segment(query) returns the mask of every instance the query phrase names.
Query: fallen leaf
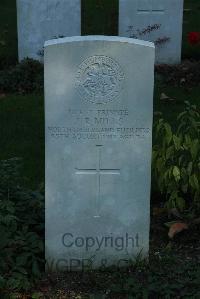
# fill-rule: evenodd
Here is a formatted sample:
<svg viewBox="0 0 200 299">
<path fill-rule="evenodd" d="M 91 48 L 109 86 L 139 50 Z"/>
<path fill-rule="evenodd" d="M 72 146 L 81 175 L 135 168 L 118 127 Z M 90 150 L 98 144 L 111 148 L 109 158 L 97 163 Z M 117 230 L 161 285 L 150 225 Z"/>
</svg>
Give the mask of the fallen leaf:
<svg viewBox="0 0 200 299">
<path fill-rule="evenodd" d="M 169 98 L 165 93 L 161 93 L 160 100 L 168 100 Z"/>
<path fill-rule="evenodd" d="M 176 234 L 179 233 L 184 230 L 188 229 L 188 225 L 185 223 L 181 222 L 177 223 L 177 222 L 173 224 L 170 227 L 168 235 L 170 239 L 173 239 Z"/>
<path fill-rule="evenodd" d="M 175 99 L 171 98 L 164 93 L 161 93 L 160 100 L 167 101 L 175 101 Z"/>
<path fill-rule="evenodd" d="M 177 220 L 173 220 L 175 221 L 172 221 L 164 223 L 165 226 L 169 228 L 172 226 L 172 225 L 177 223 Z"/>
</svg>

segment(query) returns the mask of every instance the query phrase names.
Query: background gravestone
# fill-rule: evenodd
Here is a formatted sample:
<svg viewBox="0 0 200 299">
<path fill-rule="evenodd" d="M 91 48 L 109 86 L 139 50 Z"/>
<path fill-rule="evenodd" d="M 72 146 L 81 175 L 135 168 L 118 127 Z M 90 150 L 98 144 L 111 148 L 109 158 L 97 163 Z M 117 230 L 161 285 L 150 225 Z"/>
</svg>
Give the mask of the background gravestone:
<svg viewBox="0 0 200 299">
<path fill-rule="evenodd" d="M 91 36 L 89 37 L 75 37 L 49 41 L 45 45 L 45 102 L 46 134 L 46 256 L 49 266 L 55 269 L 82 269 L 87 265 L 94 267 L 114 265 L 124 266 L 132 258 L 141 252 L 144 257 L 148 254 L 149 242 L 149 213 L 150 199 L 152 132 L 153 100 L 154 70 L 154 45 L 151 43 L 127 38 Z"/>
<path fill-rule="evenodd" d="M 148 40 L 153 42 L 161 38 L 169 38 L 169 40 L 156 46 L 156 63 L 167 63 L 171 64 L 176 63 L 180 63 L 181 59 L 182 37 L 183 6 L 183 0 L 119 0 L 119 36 L 125 36 L 130 37 L 130 35 L 138 35 L 137 30 L 141 31 L 149 26 L 157 24 L 161 25 L 160 29 L 152 31 L 144 35 L 139 36 L 140 39 Z M 131 26 L 133 28 L 129 30 Z"/>
<path fill-rule="evenodd" d="M 18 28 L 18 49 L 19 61 L 27 57 L 36 59 L 41 60 L 42 58 L 41 54 L 38 54 L 43 51 L 44 42 L 47 40 L 63 36 L 72 36 L 81 35 L 81 0 L 17 0 Z"/>
</svg>

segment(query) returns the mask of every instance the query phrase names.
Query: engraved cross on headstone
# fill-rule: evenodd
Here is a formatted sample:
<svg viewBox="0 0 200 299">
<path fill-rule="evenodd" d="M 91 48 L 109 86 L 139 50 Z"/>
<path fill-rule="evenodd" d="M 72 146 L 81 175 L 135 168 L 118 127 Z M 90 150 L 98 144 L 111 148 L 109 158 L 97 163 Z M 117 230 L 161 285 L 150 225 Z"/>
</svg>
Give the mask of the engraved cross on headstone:
<svg viewBox="0 0 200 299">
<path fill-rule="evenodd" d="M 142 8 L 143 7 L 137 9 L 138 14 L 164 14 L 165 10 L 164 8 L 156 8 L 152 7 L 155 5 L 153 5 L 152 0 L 151 1 L 151 3 L 148 4 L 150 5 L 148 9 Z"/>
<path fill-rule="evenodd" d="M 101 151 L 102 145 L 96 145 L 97 153 L 97 157 L 96 168 L 84 168 L 82 169 L 76 168 L 76 174 L 79 175 L 95 175 L 96 177 L 96 204 L 95 213 L 94 217 L 100 217 L 100 211 L 99 213 L 100 208 L 101 196 L 101 176 L 104 175 L 120 175 L 120 169 L 108 168 L 102 168 L 101 165 Z"/>
</svg>

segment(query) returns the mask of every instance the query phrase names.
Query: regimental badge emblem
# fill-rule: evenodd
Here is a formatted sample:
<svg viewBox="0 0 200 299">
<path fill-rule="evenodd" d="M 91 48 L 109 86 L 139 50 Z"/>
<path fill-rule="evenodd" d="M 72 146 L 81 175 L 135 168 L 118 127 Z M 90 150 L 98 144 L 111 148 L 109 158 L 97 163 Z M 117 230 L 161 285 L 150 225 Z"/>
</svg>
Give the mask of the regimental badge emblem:
<svg viewBox="0 0 200 299">
<path fill-rule="evenodd" d="M 109 57 L 105 56 L 93 56 L 88 58 L 84 61 L 82 63 L 79 67 L 78 71 L 76 75 L 76 87 L 81 97 L 85 100 L 91 102 L 95 104 L 104 104 L 108 103 L 112 101 L 118 97 L 123 87 L 124 75 L 123 71 L 119 64 L 113 59 Z"/>
</svg>

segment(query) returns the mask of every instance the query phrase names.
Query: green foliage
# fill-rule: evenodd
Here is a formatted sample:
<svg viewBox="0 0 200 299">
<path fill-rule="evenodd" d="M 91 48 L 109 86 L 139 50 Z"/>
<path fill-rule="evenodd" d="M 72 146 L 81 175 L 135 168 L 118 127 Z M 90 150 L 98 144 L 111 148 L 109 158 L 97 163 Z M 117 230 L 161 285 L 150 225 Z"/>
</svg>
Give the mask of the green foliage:
<svg viewBox="0 0 200 299">
<path fill-rule="evenodd" d="M 168 208 L 177 208 L 182 211 L 186 208 L 194 207 L 200 209 L 200 131 L 200 113 L 195 105 L 191 105 L 186 101 L 186 110 L 178 115 L 177 121 L 178 125 L 176 130 L 173 130 L 171 126 L 161 118 L 155 124 L 155 143 L 153 150 L 152 168 L 154 184 L 156 184 L 159 191 L 166 196 L 166 204 Z"/>
<path fill-rule="evenodd" d="M 108 298 L 128 298 L 133 299 L 138 298 L 148 298 L 152 299 L 159 298 L 167 299 L 176 298 L 199 298 L 200 294 L 200 263 L 197 261 L 184 258 L 173 253 L 173 252 L 167 253 L 166 250 L 162 250 L 153 255 L 150 255 L 149 264 L 145 263 L 138 266 L 133 265 L 127 272 L 115 272 L 112 277 L 113 283 L 109 284 L 108 288 L 111 296 Z"/>
<path fill-rule="evenodd" d="M 149 298 L 164 298 L 168 299 L 175 298 L 195 299 L 199 298 L 200 294 L 200 263 L 194 260 L 189 260 L 180 256 L 170 253 L 168 256 L 166 252 L 164 253 L 160 253 L 156 256 L 152 256 L 150 260 L 150 268 L 148 284 L 148 290 Z"/>
<path fill-rule="evenodd" d="M 2 291 L 21 290 L 19 289 L 28 290 L 36 280 L 41 277 L 41 272 L 43 268 L 44 261 L 43 250 L 43 239 L 44 221 L 43 217 L 44 207 L 44 197 L 41 190 L 33 192 L 22 187 L 24 181 L 19 177 L 19 172 L 21 165 L 21 160 L 17 158 L 0 161 L 0 174 L 1 178 L 0 183 L 0 256 L 0 288 Z"/>
<path fill-rule="evenodd" d="M 37 92 L 39 93 L 43 91 L 43 65 L 39 62 L 32 59 L 27 58 L 20 63 L 18 64 L 14 67 L 7 70 L 1 70 L 0 73 L 0 91 L 2 92 L 26 94 L 28 93 Z"/>
<path fill-rule="evenodd" d="M 164 84 L 170 85 L 172 86 L 187 87 L 191 88 L 192 87 L 199 86 L 200 84 L 200 61 L 195 61 L 185 60 L 187 61 L 183 61 L 180 65 L 156 65 L 155 68 L 156 73 Z M 184 92 L 186 93 L 185 89 Z M 188 97 L 188 92 L 187 95 Z"/>
</svg>

